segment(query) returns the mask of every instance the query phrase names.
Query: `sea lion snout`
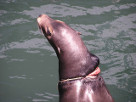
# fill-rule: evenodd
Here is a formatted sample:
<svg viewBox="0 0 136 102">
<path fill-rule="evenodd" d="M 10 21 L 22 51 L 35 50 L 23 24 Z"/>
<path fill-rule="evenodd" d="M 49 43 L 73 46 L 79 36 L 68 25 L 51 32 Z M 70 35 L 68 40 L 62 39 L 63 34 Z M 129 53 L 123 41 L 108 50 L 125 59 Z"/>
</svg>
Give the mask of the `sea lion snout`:
<svg viewBox="0 0 136 102">
<path fill-rule="evenodd" d="M 48 19 L 49 17 L 48 16 L 44 14 L 40 14 L 38 18 L 37 17 L 37 22 L 40 23 L 41 23 L 41 20 L 44 19 Z"/>
<path fill-rule="evenodd" d="M 37 19 L 38 24 L 40 25 L 42 22 L 43 15 L 44 17 L 45 15 L 44 14 L 40 14 L 38 18 Z"/>
<path fill-rule="evenodd" d="M 47 16 L 48 15 L 42 14 L 40 15 L 39 16 L 37 19 L 38 26 L 39 28 L 45 36 L 45 37 L 50 38 L 53 33 L 52 27 L 50 23 L 51 23 L 52 19 Z"/>
</svg>

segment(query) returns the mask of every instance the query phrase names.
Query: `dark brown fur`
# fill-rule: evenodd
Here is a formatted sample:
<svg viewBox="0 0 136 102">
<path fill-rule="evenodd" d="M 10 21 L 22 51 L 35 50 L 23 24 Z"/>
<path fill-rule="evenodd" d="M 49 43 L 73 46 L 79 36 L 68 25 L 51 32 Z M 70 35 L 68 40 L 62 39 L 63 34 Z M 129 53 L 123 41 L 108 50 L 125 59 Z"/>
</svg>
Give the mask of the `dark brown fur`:
<svg viewBox="0 0 136 102">
<path fill-rule="evenodd" d="M 55 50 L 59 60 L 59 80 L 60 78 L 59 86 L 60 102 L 113 102 L 113 100 L 106 87 L 104 83 L 104 81 L 102 77 L 98 75 L 96 78 L 86 78 L 87 75 L 92 72 L 98 67 L 99 63 L 99 58 L 88 51 L 81 38 L 80 37 L 79 33 L 68 26 L 68 25 L 61 21 L 51 19 L 51 18 L 46 15 L 40 15 L 37 19 L 37 20 L 39 27 L 45 36 L 48 40 L 51 45 L 54 49 Z M 78 78 L 74 80 L 66 80 L 68 79 L 72 79 L 74 78 Z M 66 81 L 61 81 L 64 80 Z"/>
</svg>

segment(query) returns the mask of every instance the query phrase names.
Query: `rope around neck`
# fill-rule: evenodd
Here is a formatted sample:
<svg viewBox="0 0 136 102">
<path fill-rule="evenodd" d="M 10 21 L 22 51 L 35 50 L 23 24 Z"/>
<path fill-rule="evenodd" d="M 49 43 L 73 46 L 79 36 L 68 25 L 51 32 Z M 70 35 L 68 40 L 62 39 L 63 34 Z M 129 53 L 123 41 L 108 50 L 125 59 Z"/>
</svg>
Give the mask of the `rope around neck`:
<svg viewBox="0 0 136 102">
<path fill-rule="evenodd" d="M 96 78 L 100 72 L 100 68 L 98 66 L 93 72 L 89 74 L 85 77 L 80 77 L 72 78 L 64 80 L 58 81 L 60 82 L 64 82 L 76 80 L 84 78 Z"/>
</svg>

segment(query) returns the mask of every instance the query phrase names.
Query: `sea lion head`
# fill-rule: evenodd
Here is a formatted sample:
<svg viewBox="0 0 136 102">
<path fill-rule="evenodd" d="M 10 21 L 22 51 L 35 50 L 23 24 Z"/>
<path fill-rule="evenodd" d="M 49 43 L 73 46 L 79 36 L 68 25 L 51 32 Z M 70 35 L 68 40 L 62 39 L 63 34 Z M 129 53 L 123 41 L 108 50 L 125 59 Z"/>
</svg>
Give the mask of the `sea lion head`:
<svg viewBox="0 0 136 102">
<path fill-rule="evenodd" d="M 79 50 L 84 49 L 82 50 L 86 49 L 86 48 L 83 43 L 80 37 L 80 33 L 76 31 L 71 28 L 66 24 L 62 21 L 58 20 L 55 20 L 44 14 L 40 15 L 37 19 L 38 25 L 40 29 L 44 35 L 48 40 L 52 46 L 55 50 L 58 56 L 59 56 L 61 52 L 66 52 L 69 47 L 70 51 L 67 52 L 67 54 L 69 53 L 73 53 L 75 55 L 74 53 Z"/>
<path fill-rule="evenodd" d="M 48 15 L 43 14 L 41 15 L 37 18 L 37 20 L 39 28 L 40 29 L 47 39 L 51 39 L 52 34 L 53 36 L 53 30 L 51 22 L 52 24 L 54 20 L 47 16 Z"/>
</svg>

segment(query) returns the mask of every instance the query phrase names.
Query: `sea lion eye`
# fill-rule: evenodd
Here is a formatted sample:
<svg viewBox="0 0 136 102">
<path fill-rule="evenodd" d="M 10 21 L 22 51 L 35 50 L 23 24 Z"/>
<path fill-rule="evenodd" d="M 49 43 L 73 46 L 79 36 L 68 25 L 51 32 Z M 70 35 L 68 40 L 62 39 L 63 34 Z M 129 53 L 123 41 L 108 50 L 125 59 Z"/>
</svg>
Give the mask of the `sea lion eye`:
<svg viewBox="0 0 136 102">
<path fill-rule="evenodd" d="M 51 32 L 47 29 L 47 30 L 46 34 L 50 36 L 51 36 Z"/>
</svg>

